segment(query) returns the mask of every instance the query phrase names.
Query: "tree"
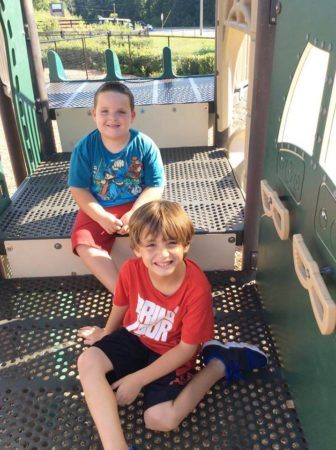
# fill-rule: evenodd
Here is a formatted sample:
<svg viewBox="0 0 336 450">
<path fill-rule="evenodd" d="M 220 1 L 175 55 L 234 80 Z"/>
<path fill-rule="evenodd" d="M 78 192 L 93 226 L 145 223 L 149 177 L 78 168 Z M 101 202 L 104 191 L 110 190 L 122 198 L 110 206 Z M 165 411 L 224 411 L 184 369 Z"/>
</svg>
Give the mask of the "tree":
<svg viewBox="0 0 336 450">
<path fill-rule="evenodd" d="M 188 26 L 199 27 L 199 10 L 200 4 L 198 0 L 71 0 L 76 14 L 81 16 L 87 20 L 97 19 L 98 15 L 105 17 L 109 17 L 114 11 L 122 18 L 129 18 L 134 21 L 140 19 L 155 26 L 161 26 L 161 12 L 167 19 L 166 26 Z M 204 0 L 204 24 L 214 26 L 215 16 L 215 0 Z M 44 2 L 46 0 L 35 0 Z"/>
<path fill-rule="evenodd" d="M 104 17 L 108 17 L 113 10 L 113 1 L 105 0 L 74 0 L 74 5 L 76 14 L 82 16 L 86 20 L 96 20 L 100 16 Z"/>
<path fill-rule="evenodd" d="M 132 21 L 143 19 L 141 20 L 145 20 L 146 13 L 146 9 L 145 7 L 147 0 L 126 0 L 128 1 L 122 0 L 111 0 L 115 5 L 115 9 L 119 16 L 120 17 L 130 18 Z"/>
<path fill-rule="evenodd" d="M 39 11 L 49 11 L 49 0 L 33 0 L 33 4 L 34 10 Z"/>
</svg>

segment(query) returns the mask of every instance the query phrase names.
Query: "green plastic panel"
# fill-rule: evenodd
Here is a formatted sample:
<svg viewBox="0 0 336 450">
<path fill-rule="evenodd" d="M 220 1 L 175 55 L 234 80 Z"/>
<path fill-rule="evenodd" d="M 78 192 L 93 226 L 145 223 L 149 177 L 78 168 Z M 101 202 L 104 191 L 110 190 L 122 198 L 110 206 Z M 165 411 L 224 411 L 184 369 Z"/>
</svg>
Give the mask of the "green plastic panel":
<svg viewBox="0 0 336 450">
<path fill-rule="evenodd" d="M 326 248 L 334 262 L 336 262 L 336 204 L 335 199 L 332 193 L 327 186 L 323 184 L 320 188 L 317 203 L 315 217 L 315 227 L 316 233 L 321 242 L 322 245 Z"/>
<path fill-rule="evenodd" d="M 29 60 L 26 42 L 26 32 L 23 20 L 20 0 L 0 0 L 0 15 L 1 25 L 5 39 L 11 84 L 12 96 L 16 115 L 19 127 L 20 135 L 26 163 L 29 175 L 33 172 L 41 160 L 41 144 L 38 129 L 36 113 L 35 99 L 32 82 Z"/>
<path fill-rule="evenodd" d="M 319 266 L 326 286 L 332 298 L 336 301 L 336 214 L 335 185 L 319 166 L 319 160 L 336 67 L 335 29 L 334 20 L 335 4 L 333 0 L 316 1 L 282 0 L 281 13 L 277 18 L 266 153 L 263 177 L 276 192 L 290 214 L 290 238 L 282 242 L 278 236 L 271 218 L 264 215 L 260 218 L 259 258 L 257 278 L 277 341 L 286 377 L 311 450 L 334 450 L 336 439 L 336 334 L 322 335 L 315 320 L 308 292 L 301 285 L 295 273 L 292 252 L 292 235 L 300 232 L 312 257 Z M 322 96 L 316 110 L 317 121 L 313 149 L 310 153 L 296 144 L 278 141 L 280 126 L 284 115 L 288 118 L 285 106 L 292 84 L 296 84 L 295 71 L 308 44 L 328 53 L 328 66 L 322 81 Z M 302 115 L 297 110 L 293 130 L 306 128 L 307 133 L 312 131 L 302 119 L 306 112 L 302 109 Z M 301 95 L 303 108 L 306 94 L 317 86 L 308 86 Z"/>
</svg>

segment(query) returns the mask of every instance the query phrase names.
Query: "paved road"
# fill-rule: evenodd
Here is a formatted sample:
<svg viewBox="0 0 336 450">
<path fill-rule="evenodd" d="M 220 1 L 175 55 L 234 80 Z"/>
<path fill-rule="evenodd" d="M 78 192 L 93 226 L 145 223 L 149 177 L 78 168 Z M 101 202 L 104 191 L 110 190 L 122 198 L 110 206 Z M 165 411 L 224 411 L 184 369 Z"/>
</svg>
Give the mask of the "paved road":
<svg viewBox="0 0 336 450">
<path fill-rule="evenodd" d="M 200 35 L 200 29 L 198 28 L 162 28 L 164 29 L 159 28 L 155 28 L 154 30 L 149 33 L 149 35 L 156 35 L 154 34 L 163 35 L 186 36 L 195 36 L 199 37 Z M 202 36 L 205 37 L 215 37 L 215 28 L 203 28 L 202 32 Z"/>
</svg>

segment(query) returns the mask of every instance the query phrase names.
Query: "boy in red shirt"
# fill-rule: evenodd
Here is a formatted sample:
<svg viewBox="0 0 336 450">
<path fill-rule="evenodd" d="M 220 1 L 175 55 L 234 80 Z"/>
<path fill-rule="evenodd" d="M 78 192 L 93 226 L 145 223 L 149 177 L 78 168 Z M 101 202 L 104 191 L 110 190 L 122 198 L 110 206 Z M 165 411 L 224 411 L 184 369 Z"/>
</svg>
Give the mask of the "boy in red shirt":
<svg viewBox="0 0 336 450">
<path fill-rule="evenodd" d="M 194 230 L 191 220 L 179 204 L 166 201 L 153 201 L 142 206 L 133 213 L 129 223 L 130 244 L 137 258 L 127 261 L 120 270 L 111 313 L 104 329 L 97 327 L 85 327 L 79 330 L 79 336 L 84 337 L 84 342 L 92 347 L 83 352 L 78 361 L 79 374 L 88 406 L 96 425 L 105 450 L 128 450 L 119 419 L 117 405 L 127 405 L 133 402 L 142 389 L 144 393 L 144 421 L 147 428 L 162 431 L 173 430 L 192 411 L 214 383 L 224 376 L 228 379 L 242 376 L 243 371 L 263 367 L 267 364 L 267 356 L 256 347 L 248 344 L 231 342 L 224 344 L 212 339 L 214 322 L 212 304 L 211 288 L 205 275 L 197 265 L 186 257 Z M 202 344 L 205 367 L 195 375 L 193 369 Z"/>
</svg>

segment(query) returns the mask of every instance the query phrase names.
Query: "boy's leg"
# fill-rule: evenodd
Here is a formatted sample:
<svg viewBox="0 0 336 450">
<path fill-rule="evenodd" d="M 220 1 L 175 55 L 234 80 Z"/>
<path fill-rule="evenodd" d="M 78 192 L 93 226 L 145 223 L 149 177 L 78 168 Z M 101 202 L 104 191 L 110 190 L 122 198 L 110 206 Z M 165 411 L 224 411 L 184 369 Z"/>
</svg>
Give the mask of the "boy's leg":
<svg viewBox="0 0 336 450">
<path fill-rule="evenodd" d="M 196 406 L 215 383 L 225 376 L 228 382 L 234 379 L 238 379 L 243 378 L 243 372 L 252 370 L 256 368 L 264 368 L 267 364 L 267 358 L 265 354 L 255 346 L 249 344 L 232 342 L 224 344 L 218 341 L 214 340 L 207 343 L 203 346 L 203 359 L 206 366 L 193 377 L 176 398 L 175 400 L 163 402 L 149 408 L 145 412 L 144 417 L 146 426 L 151 429 L 159 431 L 169 431 L 177 427 L 188 414 L 193 411 Z"/>
<path fill-rule="evenodd" d="M 213 385 L 225 375 L 225 369 L 223 364 L 218 360 L 213 360 L 193 377 L 180 393 L 175 400 L 160 403 L 147 409 L 144 414 L 144 420 L 147 428 L 157 431 L 170 431 L 178 427 L 182 420 L 190 413 L 191 413 Z"/>
<path fill-rule="evenodd" d="M 118 274 L 117 268 L 110 254 L 116 235 L 110 235 L 96 222 L 87 215 L 83 211 L 79 210 L 74 225 L 71 237 L 73 252 L 79 256 L 87 267 L 96 277 L 110 292 L 114 293 Z M 106 208 L 107 211 L 119 218 L 131 209 L 133 202 L 113 207 Z"/>
<path fill-rule="evenodd" d="M 119 418 L 116 398 L 114 393 L 106 378 L 106 373 L 113 369 L 111 362 L 101 349 L 95 347 L 91 347 L 83 352 L 78 359 L 78 368 L 81 382 L 88 407 L 96 426 L 103 445 L 104 450 L 128 450 L 128 446 L 125 440 Z"/>
<path fill-rule="evenodd" d="M 110 255 L 106 250 L 92 247 L 83 244 L 79 244 L 76 248 L 78 254 L 86 266 L 105 287 L 113 294 L 115 289 L 118 273 L 118 271 L 115 264 Z"/>
</svg>

